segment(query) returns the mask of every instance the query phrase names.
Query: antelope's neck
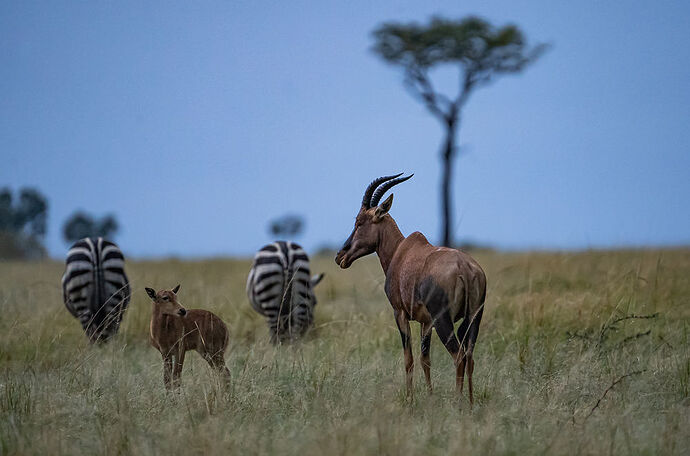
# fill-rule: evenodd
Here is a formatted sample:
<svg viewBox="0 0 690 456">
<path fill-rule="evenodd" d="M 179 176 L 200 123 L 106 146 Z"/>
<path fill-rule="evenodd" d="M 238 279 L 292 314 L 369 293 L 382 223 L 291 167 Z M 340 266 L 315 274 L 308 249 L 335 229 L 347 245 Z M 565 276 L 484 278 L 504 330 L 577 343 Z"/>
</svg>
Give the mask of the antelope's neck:
<svg viewBox="0 0 690 456">
<path fill-rule="evenodd" d="M 152 337 L 153 337 L 154 328 L 158 329 L 162 326 L 163 322 L 164 315 L 161 311 L 157 309 L 155 305 L 152 306 L 152 311 L 150 325 L 150 329 Z"/>
<path fill-rule="evenodd" d="M 376 252 L 380 260 L 385 275 L 387 275 L 389 267 L 393 259 L 395 253 L 398 247 L 404 238 L 396 223 L 392 217 L 389 214 L 382 223 L 386 224 L 383 226 L 379 236 L 379 240 Z"/>
</svg>

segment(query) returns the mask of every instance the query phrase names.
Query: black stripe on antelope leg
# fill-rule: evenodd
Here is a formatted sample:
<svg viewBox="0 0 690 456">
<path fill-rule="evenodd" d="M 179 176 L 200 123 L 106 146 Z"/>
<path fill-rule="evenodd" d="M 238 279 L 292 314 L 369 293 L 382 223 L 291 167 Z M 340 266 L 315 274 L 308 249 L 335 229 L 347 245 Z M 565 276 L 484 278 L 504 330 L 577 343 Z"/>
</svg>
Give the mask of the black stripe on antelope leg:
<svg viewBox="0 0 690 456">
<path fill-rule="evenodd" d="M 430 375 L 430 348 L 432 327 L 431 323 L 421 323 L 421 362 L 424 372 L 426 384 L 429 392 L 432 392 L 432 385 Z"/>
</svg>

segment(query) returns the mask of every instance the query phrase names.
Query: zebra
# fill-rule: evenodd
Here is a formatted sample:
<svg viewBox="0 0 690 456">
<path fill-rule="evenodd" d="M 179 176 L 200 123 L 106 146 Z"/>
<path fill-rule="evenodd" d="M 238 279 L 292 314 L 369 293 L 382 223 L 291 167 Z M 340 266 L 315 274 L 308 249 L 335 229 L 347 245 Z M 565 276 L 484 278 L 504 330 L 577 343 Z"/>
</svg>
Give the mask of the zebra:
<svg viewBox="0 0 690 456">
<path fill-rule="evenodd" d="M 105 342 L 117 333 L 124 313 L 129 303 L 130 297 L 129 282 L 124 270 L 124 257 L 117 245 L 101 237 L 87 237 L 74 243 L 67 254 L 65 272 L 62 278 L 62 283 L 64 303 L 68 311 L 79 320 L 91 343 Z"/>
<path fill-rule="evenodd" d="M 251 305 L 255 311 L 266 317 L 269 328 L 271 343 L 278 343 L 295 340 L 304 335 L 313 324 L 314 316 L 314 307 L 317 301 L 312 289 L 323 279 L 324 273 L 310 277 L 309 258 L 301 246 L 293 242 L 278 241 L 262 247 L 256 254 L 247 281 L 246 291 Z"/>
</svg>

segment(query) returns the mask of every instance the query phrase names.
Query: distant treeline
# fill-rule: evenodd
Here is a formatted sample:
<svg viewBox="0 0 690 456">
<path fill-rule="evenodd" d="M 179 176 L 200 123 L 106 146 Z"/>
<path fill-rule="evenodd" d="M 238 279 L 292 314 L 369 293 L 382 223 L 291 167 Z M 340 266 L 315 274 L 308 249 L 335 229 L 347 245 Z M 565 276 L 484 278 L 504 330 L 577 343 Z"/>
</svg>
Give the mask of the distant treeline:
<svg viewBox="0 0 690 456">
<path fill-rule="evenodd" d="M 45 257 L 47 253 L 44 244 L 47 227 L 47 221 L 49 206 L 47 198 L 34 188 L 22 188 L 15 196 L 9 188 L 3 188 L 0 192 L 0 259 L 39 259 Z M 113 215 L 107 215 L 102 218 L 98 219 L 83 211 L 76 211 L 64 222 L 62 230 L 63 238 L 69 244 L 85 237 L 92 236 L 99 236 L 112 238 L 118 230 L 119 225 Z"/>
</svg>

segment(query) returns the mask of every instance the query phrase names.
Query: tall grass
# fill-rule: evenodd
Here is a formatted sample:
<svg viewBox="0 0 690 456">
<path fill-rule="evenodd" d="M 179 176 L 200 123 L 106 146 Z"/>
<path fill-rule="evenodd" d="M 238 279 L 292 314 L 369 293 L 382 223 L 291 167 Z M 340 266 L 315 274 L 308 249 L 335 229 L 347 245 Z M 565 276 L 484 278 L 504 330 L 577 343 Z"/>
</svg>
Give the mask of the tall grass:
<svg viewBox="0 0 690 456">
<path fill-rule="evenodd" d="M 690 453 L 690 249 L 671 250 L 572 253 L 476 254 L 489 279 L 488 298 L 475 355 L 475 407 L 455 399 L 452 360 L 436 337 L 432 338 L 432 395 L 427 394 L 420 369 L 416 369 L 414 399 L 405 399 L 402 352 L 391 310 L 383 292 L 383 274 L 375 257 L 358 261 L 348 271 L 340 271 L 330 258 L 315 258 L 311 269 L 328 273 L 317 289 L 316 329 L 303 342 L 290 346 L 272 347 L 264 320 L 252 311 L 243 292 L 250 261 L 235 260 L 139 262 L 127 264 L 134 292 L 119 335 L 105 347 L 90 347 L 77 321 L 63 308 L 59 282 L 62 271 L 61 263 L 0 263 L 0 454 L 209 454 L 213 453 L 344 454 L 440 454 L 686 454 Z M 180 299 L 187 308 L 203 307 L 216 313 L 227 322 L 232 336 L 226 358 L 234 380 L 227 392 L 199 356 L 188 355 L 179 393 L 164 392 L 160 354 L 148 344 L 149 301 L 143 287 L 169 288 L 180 282 Z M 413 343 L 419 347 L 419 332 L 413 323 Z"/>
</svg>

